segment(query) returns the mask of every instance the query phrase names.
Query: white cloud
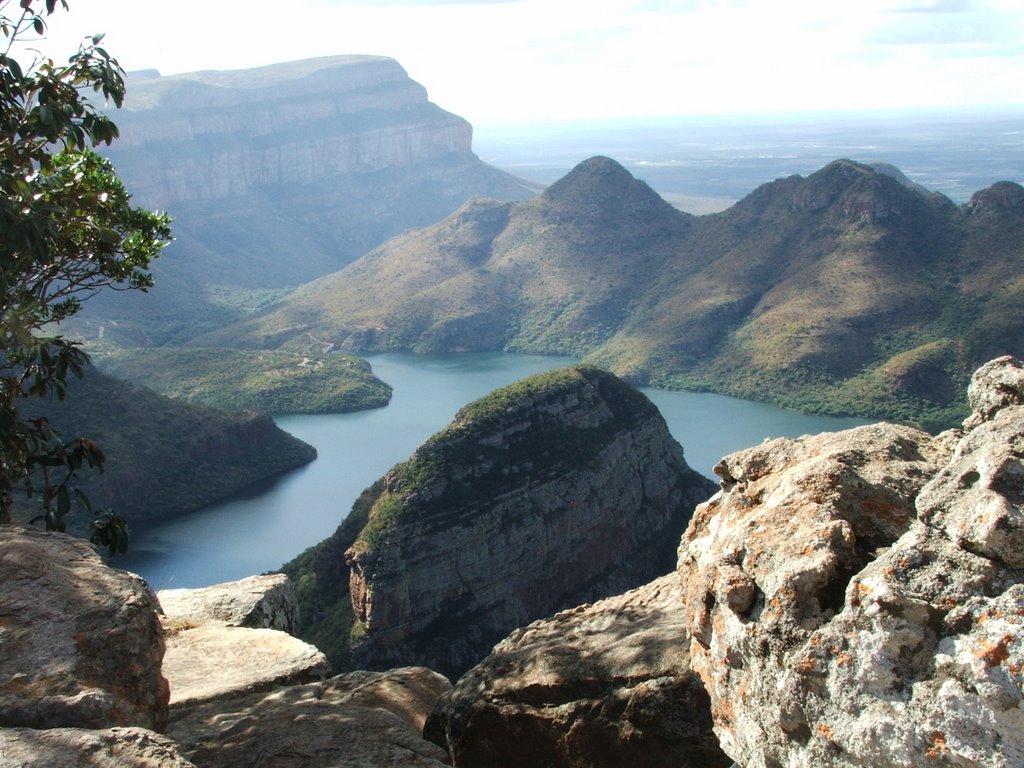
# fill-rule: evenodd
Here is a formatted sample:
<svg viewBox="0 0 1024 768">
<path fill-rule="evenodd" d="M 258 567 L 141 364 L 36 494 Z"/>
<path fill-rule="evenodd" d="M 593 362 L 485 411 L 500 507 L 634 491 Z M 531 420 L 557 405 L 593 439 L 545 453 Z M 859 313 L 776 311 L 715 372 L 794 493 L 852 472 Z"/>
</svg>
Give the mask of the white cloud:
<svg viewBox="0 0 1024 768">
<path fill-rule="evenodd" d="M 107 46 L 129 68 L 156 67 L 165 73 L 214 68 L 239 68 L 319 55 L 363 52 L 394 57 L 427 88 L 434 102 L 477 123 L 613 116 L 967 103 L 1021 103 L 1020 75 L 1024 52 L 1022 0 L 850 0 L 834 3 L 806 0 L 496 0 L 492 2 L 449 2 L 445 0 L 290 0 L 253 0 L 243 5 L 196 0 L 125 2 L 114 0 L 70 0 L 71 12 L 54 19 L 52 44 L 68 42 L 97 31 L 108 31 Z"/>
</svg>

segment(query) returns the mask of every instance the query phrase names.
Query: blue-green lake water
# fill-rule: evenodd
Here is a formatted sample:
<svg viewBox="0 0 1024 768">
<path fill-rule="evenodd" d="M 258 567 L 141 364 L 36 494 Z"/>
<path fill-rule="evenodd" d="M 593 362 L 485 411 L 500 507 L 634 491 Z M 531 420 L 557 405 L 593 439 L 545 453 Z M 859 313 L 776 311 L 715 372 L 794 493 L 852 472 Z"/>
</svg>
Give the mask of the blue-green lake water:
<svg viewBox="0 0 1024 768">
<path fill-rule="evenodd" d="M 422 441 L 446 425 L 460 407 L 494 389 L 524 377 L 574 362 L 571 358 L 528 355 L 472 354 L 429 356 L 386 354 L 368 357 L 377 376 L 394 387 L 392 402 L 385 408 L 349 414 L 277 417 L 277 422 L 284 429 L 318 449 L 317 460 L 244 496 L 158 526 L 135 526 L 129 554 L 111 564 L 140 573 L 155 589 L 204 586 L 274 569 L 333 533 L 360 493 L 395 464 L 407 458 Z M 765 437 L 796 436 L 846 428 L 866 422 L 856 419 L 809 416 L 766 405 L 716 395 L 643 389 L 662 412 L 674 437 L 683 445 L 688 464 L 711 478 L 713 465 L 725 454 L 760 443 Z"/>
</svg>

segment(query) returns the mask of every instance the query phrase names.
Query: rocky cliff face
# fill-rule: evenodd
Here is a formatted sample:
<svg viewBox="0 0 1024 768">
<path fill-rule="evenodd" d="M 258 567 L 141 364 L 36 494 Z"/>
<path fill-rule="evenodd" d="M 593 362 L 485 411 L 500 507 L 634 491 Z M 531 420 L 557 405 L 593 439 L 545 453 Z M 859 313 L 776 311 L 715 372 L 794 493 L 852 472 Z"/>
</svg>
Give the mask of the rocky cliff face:
<svg viewBox="0 0 1024 768">
<path fill-rule="evenodd" d="M 571 368 L 529 378 L 466 407 L 446 429 L 431 439 L 377 484 L 362 533 L 345 553 L 357 635 L 356 666 L 384 667 L 397 663 L 420 663 L 453 676 L 480 659 L 507 631 L 560 608 L 637 585 L 671 567 L 673 545 L 695 503 L 708 494 L 708 482 L 689 469 L 657 410 L 644 396 L 611 375 L 591 368 Z"/>
<path fill-rule="evenodd" d="M 471 151 L 472 129 L 467 122 L 428 101 L 426 91 L 392 59 L 367 56 L 337 56 L 227 72 L 200 72 L 169 76 L 129 77 L 126 108 L 114 115 L 122 136 L 106 151 L 139 206 L 168 210 L 174 218 L 174 241 L 155 266 L 156 286 L 143 303 L 133 296 L 102 296 L 90 305 L 86 317 L 106 327 L 107 337 L 132 345 L 175 344 L 201 330 L 216 328 L 249 312 L 268 298 L 261 291 L 287 289 L 339 269 L 385 240 L 411 228 L 432 224 L 475 196 L 523 201 L 538 188 L 485 164 Z"/>
<path fill-rule="evenodd" d="M 1024 648 L 1021 643 L 1024 587 L 1024 364 L 1007 356 L 979 368 L 968 391 L 972 414 L 963 427 L 935 437 L 906 427 L 881 423 L 839 433 L 771 441 L 725 458 L 717 467 L 722 491 L 698 507 L 680 545 L 674 585 L 661 579 L 629 593 L 551 617 L 514 632 L 439 701 L 428 736 L 448 748 L 454 766 L 716 764 L 721 759 L 709 726 L 727 757 L 743 768 L 967 766 L 1005 768 L 1024 764 Z M 699 675 L 710 704 L 695 695 L 692 675 Z"/>
<path fill-rule="evenodd" d="M 727 457 L 716 471 L 723 477 L 722 492 L 698 509 L 680 547 L 679 571 L 690 621 L 692 666 L 705 682 L 722 748 L 744 768 L 790 765 L 841 766 L 1010 766 L 1024 763 L 1024 648 L 1021 643 L 1024 590 L 1024 372 L 1019 361 L 1002 357 L 977 371 L 970 387 L 971 415 L 964 434 L 952 432 L 935 437 L 885 425 L 795 441 L 777 441 Z"/>
<path fill-rule="evenodd" d="M 139 199 L 160 208 L 188 201 L 207 201 L 244 196 L 260 188 L 306 185 L 343 176 L 471 153 L 472 127 L 464 120 L 428 103 L 426 89 L 409 78 L 398 62 L 384 57 L 340 56 L 239 71 L 194 73 L 167 77 L 129 78 L 129 97 L 126 111 L 117 115 L 122 137 L 110 151 Z"/>
</svg>

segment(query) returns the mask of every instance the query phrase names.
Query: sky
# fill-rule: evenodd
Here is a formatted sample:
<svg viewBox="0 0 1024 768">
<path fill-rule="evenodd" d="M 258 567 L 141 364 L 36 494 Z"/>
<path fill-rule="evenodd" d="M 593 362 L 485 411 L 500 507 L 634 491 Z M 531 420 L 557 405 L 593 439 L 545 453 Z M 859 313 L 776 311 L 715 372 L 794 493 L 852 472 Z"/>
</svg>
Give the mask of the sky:
<svg viewBox="0 0 1024 768">
<path fill-rule="evenodd" d="M 750 115 L 824 110 L 897 109 L 909 107 L 1024 106 L 1024 0 L 529 0 L 362 0 L 250 0 L 241 4 L 200 0 L 67 0 L 71 11 L 55 14 L 40 49 L 54 59 L 68 54 L 86 34 L 107 33 L 103 44 L 127 70 L 157 68 L 163 75 L 206 69 L 238 69 L 322 55 L 371 54 L 394 57 L 438 105 L 482 127 L 558 121 L 685 115 Z"/>
</svg>

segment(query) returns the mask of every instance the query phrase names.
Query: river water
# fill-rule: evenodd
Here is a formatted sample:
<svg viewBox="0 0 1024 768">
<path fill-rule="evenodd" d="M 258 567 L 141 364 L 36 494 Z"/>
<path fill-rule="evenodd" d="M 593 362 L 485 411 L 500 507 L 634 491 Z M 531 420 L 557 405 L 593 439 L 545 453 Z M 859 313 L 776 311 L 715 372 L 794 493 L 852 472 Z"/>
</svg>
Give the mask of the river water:
<svg viewBox="0 0 1024 768">
<path fill-rule="evenodd" d="M 115 559 L 111 564 L 140 573 L 155 589 L 203 586 L 272 570 L 332 533 L 360 493 L 395 464 L 407 458 L 422 441 L 446 425 L 460 407 L 494 389 L 531 374 L 573 363 L 572 358 L 496 353 L 427 356 L 388 353 L 368 357 L 377 376 L 394 387 L 392 402 L 385 408 L 349 414 L 279 416 L 276 421 L 285 430 L 317 448 L 317 460 L 244 496 L 157 526 L 134 525 L 129 555 Z M 683 445 L 688 464 L 711 478 L 713 465 L 726 454 L 758 443 L 767 437 L 792 436 L 845 428 L 866 422 L 856 419 L 809 416 L 766 405 L 716 395 L 643 389 L 662 412 L 674 437 Z"/>
</svg>

